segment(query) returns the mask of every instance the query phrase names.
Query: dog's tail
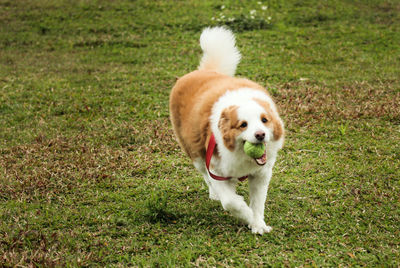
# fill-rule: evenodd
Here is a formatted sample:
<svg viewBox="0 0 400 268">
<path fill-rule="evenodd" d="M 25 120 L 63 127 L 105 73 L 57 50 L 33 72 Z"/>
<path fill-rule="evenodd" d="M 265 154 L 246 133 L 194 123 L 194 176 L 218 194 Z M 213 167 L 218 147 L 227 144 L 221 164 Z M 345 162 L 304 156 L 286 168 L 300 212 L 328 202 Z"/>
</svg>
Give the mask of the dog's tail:
<svg viewBox="0 0 400 268">
<path fill-rule="evenodd" d="M 234 76 L 236 68 L 241 58 L 241 55 L 235 45 L 235 38 L 232 32 L 228 29 L 224 27 L 214 27 L 212 28 L 205 28 L 202 33 L 200 37 L 200 45 L 203 51 L 203 56 L 200 62 L 199 70 L 212 70 L 224 74 L 231 76 Z"/>
</svg>

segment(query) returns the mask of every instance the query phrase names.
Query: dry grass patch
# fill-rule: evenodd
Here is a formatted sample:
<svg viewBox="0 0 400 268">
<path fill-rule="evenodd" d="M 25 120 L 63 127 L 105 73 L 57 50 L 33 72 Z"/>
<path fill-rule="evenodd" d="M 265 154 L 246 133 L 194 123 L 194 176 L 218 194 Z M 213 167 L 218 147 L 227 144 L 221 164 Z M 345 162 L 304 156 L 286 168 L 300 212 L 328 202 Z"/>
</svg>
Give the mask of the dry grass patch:
<svg viewBox="0 0 400 268">
<path fill-rule="evenodd" d="M 86 142 L 82 136 L 70 138 L 60 136 L 53 139 L 49 139 L 39 136 L 35 143 L 24 145 L 16 146 L 9 149 L 1 149 L 0 153 L 3 157 L 0 160 L 0 164 L 3 168 L 3 183 L 4 187 L 0 190 L 3 198 L 34 199 L 40 196 L 53 196 L 62 193 L 66 193 L 70 190 L 88 183 L 95 183 L 104 179 L 112 180 L 115 174 L 129 167 L 134 167 L 139 165 L 137 160 L 131 157 L 127 151 L 110 149 L 105 146 L 93 146 Z"/>
<path fill-rule="evenodd" d="M 340 120 L 365 119 L 376 119 L 381 118 L 400 123 L 400 91 L 396 90 L 395 87 L 387 84 L 371 85 L 365 82 L 356 82 L 351 85 L 346 85 L 335 90 L 309 83 L 296 82 L 284 84 L 282 89 L 275 95 L 283 113 L 286 117 L 288 121 L 301 125 L 307 124 L 311 120 Z"/>
<path fill-rule="evenodd" d="M 127 173 L 134 177 L 138 176 L 154 166 L 160 165 L 168 155 L 181 152 L 175 140 L 167 118 L 143 121 L 141 125 L 134 125 L 130 123 L 122 123 L 117 126 L 111 124 L 102 128 L 103 133 L 92 133 L 93 136 L 81 135 L 70 137 L 58 136 L 51 139 L 39 134 L 34 143 L 0 149 L 0 173 L 3 186 L 0 190 L 0 198 L 5 199 L 16 198 L 22 200 L 29 200 L 47 196 L 50 198 L 61 193 L 65 193 L 83 186 L 104 181 L 114 181 L 118 175 Z M 95 140 L 97 136 L 104 135 L 100 140 Z"/>
</svg>

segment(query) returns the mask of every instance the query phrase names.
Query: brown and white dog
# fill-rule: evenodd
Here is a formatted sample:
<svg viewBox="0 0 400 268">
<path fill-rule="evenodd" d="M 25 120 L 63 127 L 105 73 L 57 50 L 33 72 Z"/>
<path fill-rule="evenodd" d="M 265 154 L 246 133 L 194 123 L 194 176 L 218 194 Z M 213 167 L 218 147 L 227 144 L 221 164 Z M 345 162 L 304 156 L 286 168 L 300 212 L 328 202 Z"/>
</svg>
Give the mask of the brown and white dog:
<svg viewBox="0 0 400 268">
<path fill-rule="evenodd" d="M 233 77 L 241 56 L 235 45 L 235 38 L 231 31 L 224 27 L 205 28 L 200 37 L 200 44 L 203 51 L 203 56 L 198 69 L 178 79 L 170 94 L 170 115 L 175 134 L 182 148 L 192 160 L 195 167 L 203 176 L 209 188 L 209 195 L 211 199 L 220 201 L 224 209 L 229 211 L 235 216 L 245 222 L 254 233 L 261 234 L 273 230 L 264 223 L 264 210 L 268 187 L 278 150 L 282 148 L 284 137 L 284 127 L 273 101 L 265 89 L 256 83 L 246 79 Z M 244 153 L 243 145 L 246 140 L 252 143 L 265 143 L 266 149 L 263 156 L 257 159 L 253 159 Z M 248 176 L 250 193 L 250 203 L 248 207 L 242 196 L 236 194 L 236 185 L 239 179 Z M 212 157 L 209 169 L 206 164 L 206 155 L 211 138 L 216 144 L 216 151 L 209 153 Z M 226 180 L 213 179 L 212 174 L 222 177 L 226 177 Z"/>
</svg>

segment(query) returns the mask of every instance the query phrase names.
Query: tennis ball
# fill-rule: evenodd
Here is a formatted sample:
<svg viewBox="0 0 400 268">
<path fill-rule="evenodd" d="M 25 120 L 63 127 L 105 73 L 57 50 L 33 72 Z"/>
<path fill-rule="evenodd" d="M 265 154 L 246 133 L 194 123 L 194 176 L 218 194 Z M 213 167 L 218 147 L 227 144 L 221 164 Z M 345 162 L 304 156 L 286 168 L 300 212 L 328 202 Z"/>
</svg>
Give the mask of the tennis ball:
<svg viewBox="0 0 400 268">
<path fill-rule="evenodd" d="M 253 158 L 258 158 L 262 157 L 265 151 L 265 144 L 263 143 L 258 143 L 254 144 L 247 141 L 244 144 L 244 152 L 249 156 Z"/>
</svg>

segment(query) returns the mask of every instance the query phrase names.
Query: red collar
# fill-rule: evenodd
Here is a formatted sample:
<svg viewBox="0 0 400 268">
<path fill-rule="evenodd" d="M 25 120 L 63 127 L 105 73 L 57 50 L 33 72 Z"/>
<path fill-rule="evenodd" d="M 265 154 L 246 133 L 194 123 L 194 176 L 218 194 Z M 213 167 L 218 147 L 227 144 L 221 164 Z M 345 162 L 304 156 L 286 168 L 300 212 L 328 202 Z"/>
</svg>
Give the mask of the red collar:
<svg viewBox="0 0 400 268">
<path fill-rule="evenodd" d="M 224 177 L 218 176 L 210 172 L 209 168 L 212 156 L 213 156 L 214 150 L 216 146 L 216 143 L 215 138 L 213 134 L 211 134 L 207 149 L 206 154 L 206 166 L 209 174 L 212 178 L 216 180 L 223 181 L 231 179 L 231 177 Z M 249 176 L 245 176 L 238 179 L 241 181 L 244 181 Z"/>
</svg>

